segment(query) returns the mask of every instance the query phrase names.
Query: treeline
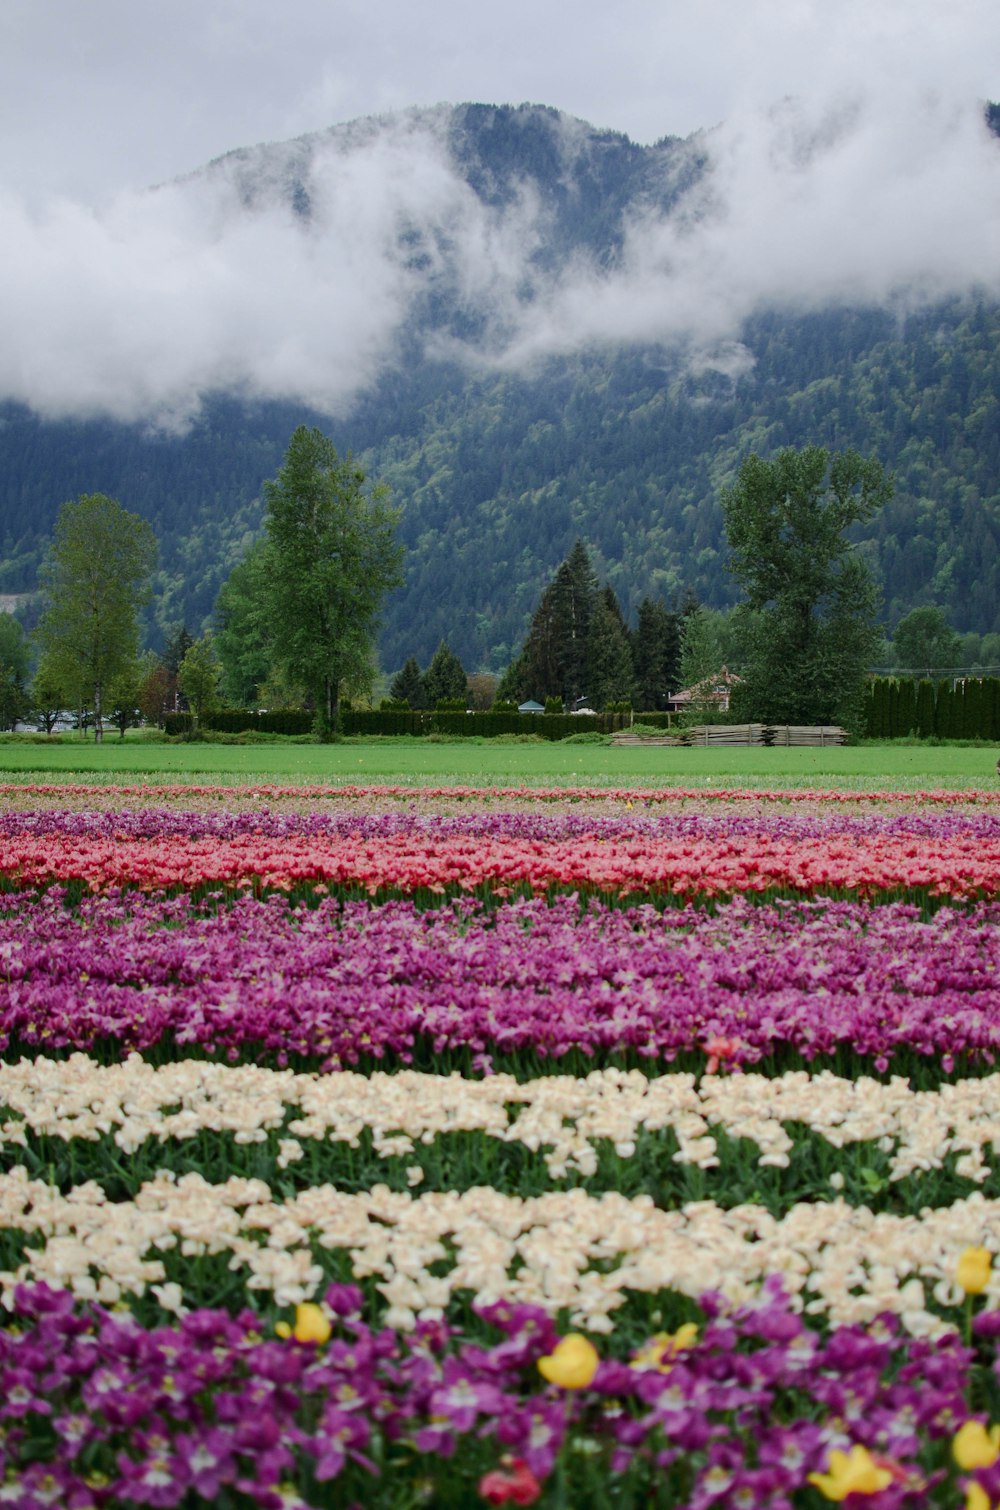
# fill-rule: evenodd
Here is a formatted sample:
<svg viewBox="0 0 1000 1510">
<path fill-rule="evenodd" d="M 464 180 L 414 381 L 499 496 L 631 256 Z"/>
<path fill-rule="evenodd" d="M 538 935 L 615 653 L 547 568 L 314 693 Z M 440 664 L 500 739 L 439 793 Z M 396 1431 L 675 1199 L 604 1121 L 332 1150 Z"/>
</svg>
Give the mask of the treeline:
<svg viewBox="0 0 1000 1510">
<path fill-rule="evenodd" d="M 413 653 L 425 664 L 445 638 L 466 665 L 500 673 L 522 643 L 541 590 L 579 535 L 631 623 L 647 593 L 671 604 L 688 586 L 713 609 L 729 608 L 737 598 L 726 560 L 719 491 L 752 449 L 766 455 L 813 439 L 878 455 L 896 479 L 895 498 L 855 535 L 873 565 L 889 622 L 928 600 L 941 604 L 959 631 L 1000 632 L 1000 308 L 985 303 L 945 305 L 905 319 L 871 310 L 759 316 L 746 326 L 747 370 L 734 379 L 672 367 L 660 351 L 635 351 L 554 361 L 537 377 L 467 373 L 415 357 L 361 400 L 338 444 L 351 443 L 367 472 L 385 479 L 402 511 L 400 537 L 407 547 L 405 584 L 387 599 L 379 648 L 383 664 L 398 668 Z M 60 502 L 94 486 L 122 499 L 151 522 L 160 544 L 149 630 L 156 645 L 181 621 L 199 633 L 209 621 L 219 586 L 263 526 L 262 482 L 274 472 L 299 411 L 218 400 L 180 437 L 102 422 L 50 424 L 9 406 L 0 413 L 0 587 L 30 592 Z"/>
<path fill-rule="evenodd" d="M 345 735 L 426 737 L 435 733 L 463 737 L 536 736 L 554 741 L 586 733 L 608 734 L 630 723 L 630 714 L 623 712 L 573 716 L 550 712 L 541 715 L 523 714 L 512 708 L 477 712 L 445 708 L 423 711 L 383 708 L 376 710 L 340 707 L 340 733 Z M 201 728 L 215 733 L 305 735 L 312 733 L 314 716 L 309 710 L 291 709 L 271 713 L 253 710 L 219 709 L 203 716 Z M 166 716 L 165 729 L 169 735 L 190 735 L 194 730 L 193 716 L 186 711 Z"/>
<path fill-rule="evenodd" d="M 875 739 L 906 738 L 910 737 L 994 741 L 1000 740 L 1000 677 L 969 678 L 954 681 L 904 678 L 872 678 L 867 689 L 866 725 L 868 736 Z"/>
</svg>

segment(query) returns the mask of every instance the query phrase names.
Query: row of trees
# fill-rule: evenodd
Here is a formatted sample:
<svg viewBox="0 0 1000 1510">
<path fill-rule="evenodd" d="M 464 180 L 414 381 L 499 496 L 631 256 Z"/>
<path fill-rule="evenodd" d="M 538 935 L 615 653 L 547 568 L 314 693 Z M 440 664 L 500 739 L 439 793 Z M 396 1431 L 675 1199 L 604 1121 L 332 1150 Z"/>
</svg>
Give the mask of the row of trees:
<svg viewBox="0 0 1000 1510">
<path fill-rule="evenodd" d="M 265 534 L 232 573 L 218 598 L 218 634 L 173 645 L 173 666 L 139 655 L 138 619 L 156 554 L 150 525 L 102 494 L 88 495 L 61 510 L 44 577 L 46 606 L 37 634 L 42 656 L 35 682 L 35 705 L 91 707 L 98 740 L 108 712 L 165 706 L 172 685 L 184 692 L 197 721 L 221 692 L 232 705 L 310 705 L 320 734 L 336 731 L 341 692 L 370 692 L 375 678 L 374 639 L 382 598 L 401 581 L 396 512 L 382 486 L 368 487 L 363 472 L 319 431 L 300 427 L 292 436 L 282 468 L 265 486 Z M 892 497 L 892 483 L 875 460 L 810 447 L 779 452 L 771 461 L 750 455 L 721 500 L 734 575 L 745 597 L 724 623 L 692 598 L 671 607 L 649 597 L 640 605 L 636 628 L 630 631 L 611 585 L 601 586 L 584 543 L 579 539 L 545 588 L 524 644 L 495 689 L 497 701 L 556 702 L 564 706 L 664 708 L 673 691 L 717 674 L 724 644 L 741 679 L 734 696 L 734 716 L 773 723 L 864 723 L 865 679 L 880 647 L 875 584 L 865 561 L 849 540 L 852 528 L 866 522 Z M 470 679 L 444 640 L 425 671 L 411 657 L 391 685 L 391 700 L 415 708 L 466 701 Z M 915 610 L 897 628 L 898 654 L 928 668 L 956 654 L 955 638 L 935 610 Z M 26 660 L 9 629 L 0 639 L 0 714 L 23 700 Z"/>
<path fill-rule="evenodd" d="M 499 697 L 559 698 L 570 708 L 584 700 L 598 709 L 623 700 L 649 710 L 660 709 L 679 686 L 689 687 L 721 671 L 720 650 L 727 643 L 741 679 L 734 696 L 734 716 L 768 723 L 837 723 L 858 730 L 863 724 L 865 679 L 880 646 L 877 591 L 868 565 L 849 541 L 848 530 L 870 519 L 892 496 L 892 482 L 877 463 L 851 451 L 833 455 L 819 447 L 780 451 L 772 461 L 751 454 L 722 498 L 732 573 L 745 594 L 721 634 L 717 618 L 691 601 L 673 609 L 648 598 L 640 607 L 636 630 L 629 632 L 612 588 L 599 585 L 583 542 L 578 541 L 544 592 L 524 645 L 497 689 Z"/>
<path fill-rule="evenodd" d="M 681 674 L 681 631 L 684 618 L 697 605 L 692 601 L 676 611 L 649 597 L 639 606 L 637 628 L 630 632 L 612 586 L 600 585 L 584 543 L 578 540 L 542 594 L 524 645 L 498 684 L 497 700 L 521 702 L 529 698 L 543 702 L 556 698 L 569 710 L 583 703 L 599 710 L 618 703 L 634 704 L 646 710 L 663 709 Z"/>
<path fill-rule="evenodd" d="M 872 738 L 882 739 L 907 737 L 976 740 L 997 740 L 1000 736 L 1000 677 L 970 677 L 954 681 L 944 680 L 876 677 L 869 682 L 867 692 L 866 731 Z"/>
<path fill-rule="evenodd" d="M 10 615 L 0 627 L 0 716 L 12 727 L 30 711 L 49 732 L 65 710 L 75 710 L 82 724 L 91 721 L 100 742 L 109 713 L 123 733 L 140 712 L 159 723 L 181 693 L 197 721 L 216 701 L 223 671 L 230 685 L 241 677 L 254 695 L 271 681 L 312 702 L 320 732 L 335 731 L 341 688 L 371 685 L 374 668 L 372 645 L 382 596 L 400 580 L 401 547 L 395 542 L 396 515 L 382 486 L 366 490 L 364 474 L 319 431 L 301 427 L 293 434 L 282 469 L 265 487 L 266 533 L 231 579 L 220 605 L 219 653 L 210 633 L 195 641 L 183 629 L 164 657 L 140 654 L 140 613 L 149 596 L 157 545 L 150 524 L 104 494 L 86 495 L 61 507 L 41 581 L 46 604 L 36 633 L 39 661 L 32 684 L 28 679 L 30 650 L 21 627 Z"/>
</svg>

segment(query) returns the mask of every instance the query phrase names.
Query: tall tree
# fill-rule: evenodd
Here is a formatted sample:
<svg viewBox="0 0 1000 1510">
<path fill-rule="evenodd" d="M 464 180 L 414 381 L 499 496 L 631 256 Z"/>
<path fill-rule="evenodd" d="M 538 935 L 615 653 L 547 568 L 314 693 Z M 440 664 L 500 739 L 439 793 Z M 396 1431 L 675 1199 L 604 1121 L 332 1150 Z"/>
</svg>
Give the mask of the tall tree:
<svg viewBox="0 0 1000 1510">
<path fill-rule="evenodd" d="M 691 689 L 720 673 L 723 662 L 723 653 L 718 621 L 719 617 L 704 605 L 699 605 L 685 615 L 680 633 L 680 684 L 685 689 Z"/>
<path fill-rule="evenodd" d="M 219 663 L 222 690 L 229 704 L 241 708 L 256 706 L 261 701 L 261 690 L 268 681 L 273 656 L 266 605 L 266 580 L 267 570 L 266 541 L 257 541 L 232 571 L 220 589 L 215 606 L 216 630 L 214 644 Z"/>
<path fill-rule="evenodd" d="M 679 686 L 680 639 L 679 614 L 672 612 L 660 601 L 647 597 L 638 605 L 637 626 L 632 638 L 636 683 L 636 700 L 638 709 L 653 711 L 665 709 L 669 695 Z"/>
<path fill-rule="evenodd" d="M 37 633 L 48 665 L 67 689 L 73 689 L 81 707 L 93 699 L 95 740 L 103 738 L 102 708 L 105 689 L 117 672 L 139 655 L 139 609 L 149 597 L 149 580 L 156 557 L 156 540 L 148 523 L 104 494 L 90 494 L 63 505 L 56 522 L 53 541 L 41 579 L 47 602 Z"/>
<path fill-rule="evenodd" d="M 569 705 L 590 692 L 587 683 L 588 638 L 597 595 L 597 581 L 586 546 L 578 539 L 544 591 L 532 621 L 525 644 L 510 675 L 502 679 L 501 686 L 505 693 L 521 698 L 530 696 L 542 701 L 548 696 L 559 696 Z"/>
<path fill-rule="evenodd" d="M 631 702 L 634 695 L 635 677 L 631 642 L 615 593 L 609 585 L 598 593 L 591 617 L 587 645 L 587 682 L 589 699 L 594 708 L 603 709 L 615 702 Z"/>
<path fill-rule="evenodd" d="M 397 674 L 390 685 L 390 697 L 397 701 L 408 703 L 411 710 L 418 710 L 427 707 L 427 701 L 425 683 L 416 656 L 410 656 L 402 668 Z"/>
<path fill-rule="evenodd" d="M 460 660 L 442 639 L 427 669 L 422 676 L 427 703 L 432 709 L 439 701 L 465 700 L 467 692 L 467 676 Z"/>
<path fill-rule="evenodd" d="M 401 583 L 402 548 L 394 539 L 399 513 L 389 505 L 387 488 L 381 484 L 367 490 L 365 474 L 349 456 L 341 460 L 332 442 L 319 430 L 299 426 L 291 438 L 285 460 L 275 479 L 264 483 L 266 539 L 265 603 L 276 664 L 312 690 L 320 733 L 336 733 L 341 687 L 371 681 L 372 649 L 382 601 L 387 591 Z"/>
<path fill-rule="evenodd" d="M 914 609 L 899 621 L 893 636 L 893 642 L 900 673 L 929 678 L 954 671 L 961 667 L 963 658 L 963 646 L 960 638 L 940 608 L 928 605 Z"/>
<path fill-rule="evenodd" d="M 735 485 L 722 494 L 722 508 L 732 556 L 731 569 L 747 595 L 736 616 L 745 626 L 743 681 L 738 700 L 739 712 L 755 720 L 778 723 L 839 723 L 857 729 L 862 717 L 864 678 L 880 642 L 876 624 L 877 594 L 869 570 L 845 536 L 851 526 L 867 520 L 892 497 L 893 483 L 878 463 L 849 450 L 833 455 L 821 447 L 809 446 L 801 450 L 784 449 L 768 462 L 754 453 L 742 463 Z"/>
<path fill-rule="evenodd" d="M 178 684 L 191 709 L 194 731 L 198 730 L 205 715 L 216 706 L 218 693 L 220 670 L 211 634 L 207 634 L 190 645 L 178 669 Z"/>
<path fill-rule="evenodd" d="M 21 623 L 9 613 L 0 613 L 0 726 L 4 729 L 14 729 L 18 721 L 26 715 L 29 701 L 27 691 L 29 649 Z"/>
</svg>

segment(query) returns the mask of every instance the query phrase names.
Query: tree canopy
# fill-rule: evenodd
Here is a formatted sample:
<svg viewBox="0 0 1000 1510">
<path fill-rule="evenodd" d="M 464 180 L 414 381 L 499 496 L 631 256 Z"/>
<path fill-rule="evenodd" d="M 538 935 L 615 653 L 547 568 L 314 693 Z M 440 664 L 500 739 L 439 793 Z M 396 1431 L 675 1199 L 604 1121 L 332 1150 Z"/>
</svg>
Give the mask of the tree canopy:
<svg viewBox="0 0 1000 1510">
<path fill-rule="evenodd" d="M 156 541 L 150 524 L 104 494 L 90 494 L 63 505 L 56 522 L 53 541 L 41 579 L 47 603 L 37 632 L 48 674 L 61 684 L 67 701 L 82 706 L 93 700 L 95 739 L 100 742 L 103 732 L 103 698 L 109 682 L 137 657 L 139 646 L 139 610 L 149 596 L 149 582 L 156 556 Z"/>
<path fill-rule="evenodd" d="M 467 692 L 467 676 L 461 662 L 443 638 L 423 676 L 423 686 L 427 705 L 432 708 L 442 701 L 465 700 Z"/>
<path fill-rule="evenodd" d="M 814 445 L 799 450 L 783 449 L 770 461 L 753 454 L 742 463 L 735 485 L 723 493 L 721 503 L 732 557 L 730 569 L 745 592 L 745 603 L 737 609 L 743 631 L 744 681 L 736 700 L 739 710 L 754 720 L 789 724 L 834 723 L 857 727 L 865 674 L 878 648 L 877 593 L 869 568 L 846 537 L 850 527 L 868 520 L 892 498 L 893 484 L 880 465 L 850 450 L 834 454 Z"/>
<path fill-rule="evenodd" d="M 390 505 L 386 486 L 367 487 L 365 474 L 350 457 L 340 458 L 332 441 L 318 429 L 299 426 L 292 435 L 282 468 L 263 488 L 266 507 L 264 538 L 224 587 L 219 599 L 220 651 L 227 688 L 259 689 L 264 668 L 304 687 L 313 699 L 320 733 L 335 733 L 342 689 L 371 684 L 375 636 L 384 594 L 401 583 L 402 546 L 394 538 L 400 513 Z"/>
<path fill-rule="evenodd" d="M 931 677 L 953 671 L 960 667 L 963 659 L 962 641 L 939 607 L 928 605 L 914 609 L 900 620 L 893 634 L 893 644 L 901 672 L 919 676 Z"/>
<path fill-rule="evenodd" d="M 28 705 L 27 687 L 29 655 L 28 644 L 21 623 L 9 613 L 0 613 L 0 728 L 7 730 L 14 729 L 19 719 L 25 715 Z"/>
</svg>

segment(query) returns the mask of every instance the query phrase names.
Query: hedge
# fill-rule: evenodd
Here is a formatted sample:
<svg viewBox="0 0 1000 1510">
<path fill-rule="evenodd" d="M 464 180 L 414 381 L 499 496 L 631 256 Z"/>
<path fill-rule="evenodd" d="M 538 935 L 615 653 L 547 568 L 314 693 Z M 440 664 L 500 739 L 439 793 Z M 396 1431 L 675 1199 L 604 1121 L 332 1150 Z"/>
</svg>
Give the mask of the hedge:
<svg viewBox="0 0 1000 1510">
<path fill-rule="evenodd" d="M 391 709 L 361 710 L 341 708 L 340 729 L 344 735 L 403 735 L 424 736 L 435 733 L 492 737 L 504 734 L 532 734 L 555 740 L 586 732 L 609 733 L 629 723 L 628 715 L 606 713 L 590 715 L 500 713 L 451 710 L 419 711 Z M 251 732 L 286 734 L 307 734 L 313 729 L 313 713 L 298 709 L 270 712 L 228 709 L 216 711 L 203 717 L 201 726 L 207 731 L 234 733 Z M 176 735 L 190 732 L 193 720 L 188 712 L 166 715 L 164 724 L 167 734 Z"/>
<path fill-rule="evenodd" d="M 223 709 L 204 716 L 201 723 L 204 729 L 222 733 L 237 733 L 252 732 L 291 735 L 310 734 L 314 724 L 314 715 L 306 710 L 294 709 L 267 711 Z M 190 733 L 193 721 L 191 713 L 170 713 L 165 716 L 164 723 L 165 732 L 170 735 Z"/>
<path fill-rule="evenodd" d="M 883 739 L 914 737 L 995 741 L 1000 739 L 1000 678 L 968 678 L 957 682 L 878 677 L 868 683 L 867 730 L 869 737 Z"/>
</svg>

